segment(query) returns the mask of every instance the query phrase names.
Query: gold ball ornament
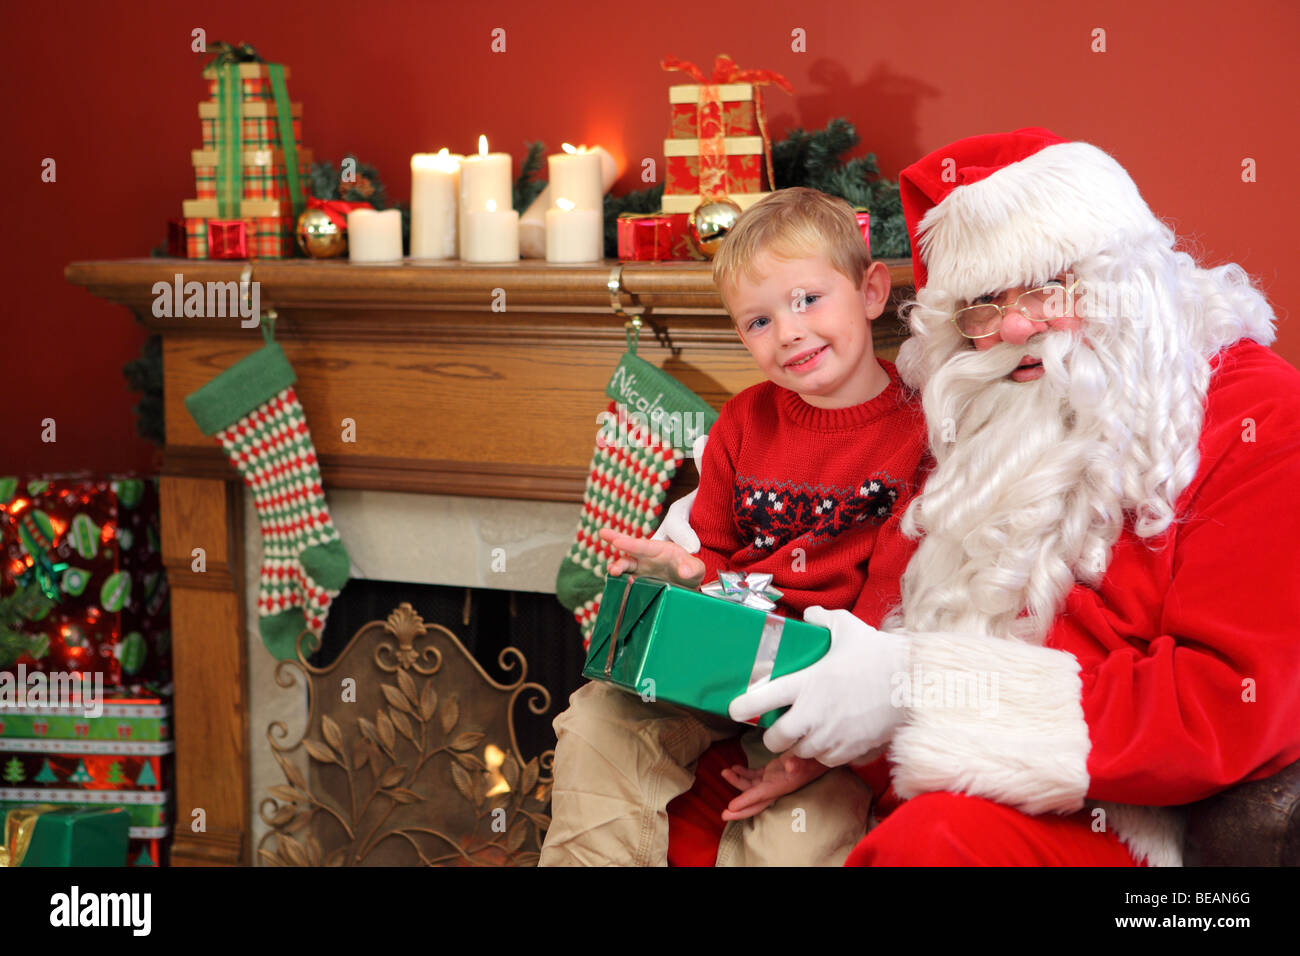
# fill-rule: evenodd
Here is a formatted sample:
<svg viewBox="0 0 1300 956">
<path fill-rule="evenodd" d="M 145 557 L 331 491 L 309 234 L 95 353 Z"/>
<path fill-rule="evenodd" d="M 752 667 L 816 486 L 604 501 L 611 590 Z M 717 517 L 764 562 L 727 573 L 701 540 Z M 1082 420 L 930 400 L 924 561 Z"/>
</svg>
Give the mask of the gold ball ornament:
<svg viewBox="0 0 1300 956">
<path fill-rule="evenodd" d="M 742 212 L 741 208 L 734 201 L 724 198 L 701 204 L 689 216 L 689 233 L 693 243 L 704 256 L 711 259 L 714 255 Z"/>
<path fill-rule="evenodd" d="M 346 230 L 340 227 L 321 209 L 307 209 L 298 217 L 296 233 L 298 245 L 305 254 L 313 258 L 321 259 L 339 257 L 347 252 L 347 241 Z"/>
</svg>

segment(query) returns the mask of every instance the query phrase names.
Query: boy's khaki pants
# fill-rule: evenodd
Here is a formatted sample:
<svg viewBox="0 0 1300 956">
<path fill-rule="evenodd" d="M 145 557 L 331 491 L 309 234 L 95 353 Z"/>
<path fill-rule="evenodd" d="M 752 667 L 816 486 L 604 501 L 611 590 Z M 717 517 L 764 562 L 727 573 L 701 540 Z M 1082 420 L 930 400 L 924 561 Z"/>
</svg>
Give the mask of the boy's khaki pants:
<svg viewBox="0 0 1300 956">
<path fill-rule="evenodd" d="M 741 735 L 750 768 L 761 767 L 774 756 L 761 744 L 761 732 L 731 721 L 661 702 L 652 703 L 605 683 L 593 680 L 571 695 L 569 708 L 553 721 L 557 735 L 550 825 L 539 861 L 540 866 L 667 865 L 669 801 L 692 787 L 696 762 L 714 742 Z M 789 866 L 840 865 L 867 831 L 871 790 L 847 768 L 834 768 L 800 790 L 785 795 L 756 816 L 726 824 L 719 849 L 717 866 Z"/>
</svg>

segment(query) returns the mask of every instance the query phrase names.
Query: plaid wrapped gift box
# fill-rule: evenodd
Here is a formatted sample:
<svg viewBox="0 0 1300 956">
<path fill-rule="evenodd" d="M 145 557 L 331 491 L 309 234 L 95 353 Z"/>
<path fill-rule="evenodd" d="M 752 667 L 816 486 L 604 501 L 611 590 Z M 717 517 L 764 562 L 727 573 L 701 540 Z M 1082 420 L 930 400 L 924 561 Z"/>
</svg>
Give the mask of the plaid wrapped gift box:
<svg viewBox="0 0 1300 956">
<path fill-rule="evenodd" d="M 284 155 L 281 150 L 259 149 L 243 152 L 242 175 L 242 196 L 244 200 L 290 199 Z M 214 150 L 196 150 L 191 153 L 195 171 L 197 199 L 217 199 L 217 166 L 220 154 Z M 299 186 L 304 202 L 307 196 L 312 155 L 309 149 L 300 149 L 299 154 Z"/>
<path fill-rule="evenodd" d="M 292 258 L 295 253 L 294 219 L 291 214 L 277 215 L 242 216 L 238 221 L 244 223 L 248 259 L 275 259 Z M 210 219 L 226 222 L 231 220 L 219 220 L 214 210 L 211 216 L 185 218 L 189 258 L 209 258 L 208 228 Z M 194 200 L 186 202 L 211 202 L 215 204 L 215 200 Z M 249 201 L 245 201 L 242 211 L 248 211 Z M 279 207 L 279 201 L 262 201 L 273 202 Z"/>
<path fill-rule="evenodd" d="M 244 149 L 275 149 L 281 146 L 276 108 L 274 102 L 251 102 L 243 105 L 241 128 L 242 145 Z M 211 100 L 197 104 L 202 128 L 202 149 L 207 150 L 218 150 L 221 145 L 219 114 L 219 105 Z M 290 109 L 294 141 L 300 144 L 302 139 L 301 126 L 302 107 L 300 103 L 292 103 Z"/>
<path fill-rule="evenodd" d="M 270 64 L 260 63 L 239 63 L 237 67 L 242 102 L 270 102 L 273 98 L 269 70 Z M 203 76 L 208 80 L 210 96 L 214 103 L 219 97 L 219 83 L 216 67 L 211 66 L 203 70 Z M 288 66 L 282 69 L 286 81 L 292 75 Z"/>
<path fill-rule="evenodd" d="M 720 84 L 716 88 L 720 102 L 719 117 L 724 137 L 760 135 L 755 108 L 753 85 L 748 83 Z M 696 84 L 669 86 L 670 116 L 670 137 L 678 139 L 690 139 L 700 136 L 699 126 L 700 120 L 699 112 L 701 86 Z"/>
</svg>

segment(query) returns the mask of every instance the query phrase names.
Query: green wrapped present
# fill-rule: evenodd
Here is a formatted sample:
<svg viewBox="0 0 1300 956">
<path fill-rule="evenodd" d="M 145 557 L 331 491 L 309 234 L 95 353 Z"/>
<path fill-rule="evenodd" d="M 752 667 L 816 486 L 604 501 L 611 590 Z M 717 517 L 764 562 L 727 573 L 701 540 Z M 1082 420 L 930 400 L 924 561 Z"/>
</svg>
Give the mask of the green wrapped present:
<svg viewBox="0 0 1300 956">
<path fill-rule="evenodd" d="M 122 867 L 127 865 L 127 849 L 130 821 L 128 812 L 121 808 L 77 808 L 43 805 L 11 810 L 5 815 L 5 865 L 31 867 Z"/>
<path fill-rule="evenodd" d="M 780 592 L 770 587 L 771 575 L 722 573 L 701 591 L 679 588 L 664 581 L 632 574 L 607 578 L 583 673 L 588 678 L 607 681 L 646 700 L 662 700 L 726 717 L 732 699 L 777 677 L 800 670 L 824 656 L 831 644 L 828 629 L 772 614 Z M 759 727 L 768 728 L 783 712 L 773 709 L 755 721 Z"/>
</svg>

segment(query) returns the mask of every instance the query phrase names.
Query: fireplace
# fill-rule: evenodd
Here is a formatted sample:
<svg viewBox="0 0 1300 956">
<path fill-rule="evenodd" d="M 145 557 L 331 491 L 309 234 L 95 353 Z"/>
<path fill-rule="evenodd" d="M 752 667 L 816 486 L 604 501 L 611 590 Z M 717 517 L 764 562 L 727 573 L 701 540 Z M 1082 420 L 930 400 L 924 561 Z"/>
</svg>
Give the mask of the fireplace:
<svg viewBox="0 0 1300 956">
<path fill-rule="evenodd" d="M 554 576 L 575 529 L 606 384 L 625 347 L 625 310 L 641 311 L 647 327 L 638 353 L 717 407 L 761 377 L 736 337 L 711 280 L 709 262 L 558 264 L 530 261 L 488 266 L 451 262 L 352 265 L 341 261 L 260 260 L 250 264 L 263 307 L 277 311 L 276 335 L 297 375 L 296 390 L 311 428 L 329 505 L 352 559 L 354 580 L 452 589 L 442 599 L 382 592 L 330 614 L 349 640 L 360 617 L 383 621 L 362 637 L 376 648 L 409 638 L 418 646 L 465 636 L 477 655 L 491 659 L 486 633 L 470 635 L 461 623 L 465 588 L 470 590 L 470 623 L 495 613 L 506 624 L 490 640 L 501 641 L 553 596 Z M 184 397 L 262 345 L 260 335 L 234 320 L 154 317 L 152 288 L 158 281 L 238 282 L 249 263 L 161 259 L 71 263 L 67 279 L 132 310 L 163 343 L 166 442 L 161 466 L 162 549 L 172 591 L 177 818 L 172 865 L 247 865 L 268 831 L 258 804 L 286 777 L 266 736 L 267 725 L 283 720 L 282 746 L 301 737 L 308 709 L 305 685 L 281 687 L 254 625 L 259 537 L 252 502 L 222 451 L 201 434 L 184 407 Z M 579 668 L 540 649 L 529 660 L 529 679 L 546 675 L 554 715 Z M 472 751 L 490 777 L 525 772 L 505 759 L 507 729 L 494 724 Z M 287 863 L 339 862 L 323 833 L 284 851 Z M 904 332 L 892 310 L 872 330 L 878 353 L 894 356 Z M 515 815 L 507 844 L 525 848 L 535 835 L 531 819 Z M 887 263 L 899 295 L 910 282 L 910 262 Z M 343 734 L 348 712 L 320 709 L 320 738 L 327 747 L 323 718 L 328 714 Z M 505 592 L 505 611 L 485 611 L 485 590 Z M 520 727 L 519 753 L 544 745 Z M 312 760 L 302 756 L 294 767 L 308 786 Z M 441 855 L 431 848 L 411 849 L 407 862 Z M 205 549 L 206 571 L 193 570 L 194 548 Z M 399 688 L 404 683 L 395 671 L 374 680 Z M 330 707 L 339 696 L 339 675 L 331 674 Z M 693 486 L 694 468 L 685 468 L 678 488 Z M 503 554 L 506 571 L 493 571 L 493 557 Z M 558 643 L 576 649 L 572 632 Z M 457 656 L 438 644 L 445 662 Z"/>
</svg>

